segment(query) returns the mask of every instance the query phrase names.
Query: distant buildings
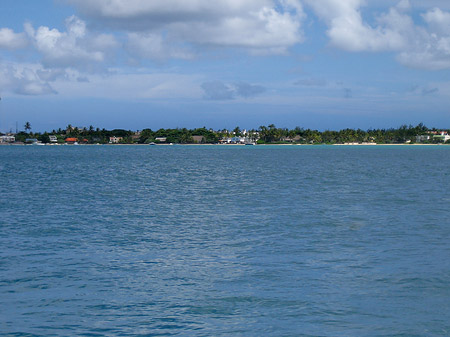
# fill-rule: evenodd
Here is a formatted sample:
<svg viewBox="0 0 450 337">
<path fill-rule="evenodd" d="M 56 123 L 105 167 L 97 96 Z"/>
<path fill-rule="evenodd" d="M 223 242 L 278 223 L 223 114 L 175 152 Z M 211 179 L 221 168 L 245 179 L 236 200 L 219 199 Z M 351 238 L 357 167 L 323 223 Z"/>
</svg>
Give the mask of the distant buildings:
<svg viewBox="0 0 450 337">
<path fill-rule="evenodd" d="M 36 144 L 38 143 L 38 139 L 34 138 L 26 138 L 25 141 L 26 144 Z"/>
<path fill-rule="evenodd" d="M 245 144 L 250 143 L 253 141 L 248 137 L 239 136 L 236 136 L 232 137 L 228 137 L 224 138 L 219 141 L 222 144 Z"/>
<path fill-rule="evenodd" d="M 240 144 L 244 145 L 263 144 L 314 144 L 318 143 L 327 144 L 384 144 L 419 143 L 437 144 L 444 143 L 450 144 L 450 130 L 431 130 L 421 126 L 416 127 L 382 130 L 367 130 L 369 131 L 347 129 L 338 131 L 328 131 L 322 132 L 315 130 L 297 128 L 293 130 L 276 128 L 272 125 L 268 127 L 261 126 L 259 130 L 241 130 L 237 127 L 233 130 L 222 129 L 216 131 L 212 129 L 201 128 L 189 130 L 185 128 L 169 129 L 162 129 L 155 131 L 148 129 L 140 131 L 129 131 L 121 129 L 107 130 L 98 128 L 94 131 L 93 127 L 80 131 L 76 128 L 68 127 L 71 133 L 60 129 L 51 133 L 29 133 L 25 132 L 0 134 L 0 144 L 47 144 L 51 145 L 74 144 L 147 144 L 151 143 L 158 144 L 178 143 L 183 144 Z"/>
<path fill-rule="evenodd" d="M 295 137 L 283 137 L 281 140 L 285 142 L 297 142 L 301 140 L 301 137 L 298 135 L 293 136 Z"/>
<path fill-rule="evenodd" d="M 442 131 L 438 134 L 433 136 L 434 139 L 438 139 L 444 142 L 448 142 L 446 141 L 450 140 L 450 135 L 448 135 L 448 133 L 444 131 Z"/>
<path fill-rule="evenodd" d="M 123 137 L 119 137 L 113 136 L 109 138 L 109 143 L 112 144 L 116 144 L 120 143 L 123 139 Z"/>
<path fill-rule="evenodd" d="M 445 131 L 430 131 L 424 135 L 420 135 L 416 136 L 416 142 L 425 142 L 433 140 L 437 140 L 445 143 L 446 142 L 450 140 L 450 135 Z"/>
<path fill-rule="evenodd" d="M 78 139 L 76 138 L 66 138 L 65 141 L 67 144 L 74 144 L 78 142 Z"/>
<path fill-rule="evenodd" d="M 15 141 L 15 136 L 11 135 L 3 135 L 5 136 L 0 136 L 0 143 L 14 143 Z"/>
</svg>

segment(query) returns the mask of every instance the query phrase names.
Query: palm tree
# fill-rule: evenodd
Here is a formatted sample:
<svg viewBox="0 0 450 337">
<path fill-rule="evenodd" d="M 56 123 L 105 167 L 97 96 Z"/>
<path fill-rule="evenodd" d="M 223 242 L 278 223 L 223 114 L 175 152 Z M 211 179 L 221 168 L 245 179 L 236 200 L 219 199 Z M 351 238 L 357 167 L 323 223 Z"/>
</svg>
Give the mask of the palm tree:
<svg viewBox="0 0 450 337">
<path fill-rule="evenodd" d="M 24 126 L 25 130 L 26 131 L 31 130 L 31 126 L 30 122 L 27 121 Z"/>
<path fill-rule="evenodd" d="M 260 126 L 259 129 L 260 139 L 261 139 L 265 142 L 269 141 L 268 140 L 268 130 L 266 126 Z"/>
</svg>

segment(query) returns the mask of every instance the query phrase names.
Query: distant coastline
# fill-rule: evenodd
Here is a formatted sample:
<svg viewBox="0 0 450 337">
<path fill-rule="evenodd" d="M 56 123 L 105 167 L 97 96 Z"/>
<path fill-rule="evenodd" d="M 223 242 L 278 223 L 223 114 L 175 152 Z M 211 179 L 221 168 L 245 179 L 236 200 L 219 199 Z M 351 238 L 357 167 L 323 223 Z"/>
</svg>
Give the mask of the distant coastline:
<svg viewBox="0 0 450 337">
<path fill-rule="evenodd" d="M 297 127 L 293 129 L 278 128 L 273 124 L 266 126 L 261 126 L 257 129 L 248 130 L 237 127 L 231 130 L 225 129 L 216 130 L 204 128 L 188 129 L 184 128 L 152 130 L 148 128 L 135 131 L 120 129 L 107 130 L 93 127 L 75 127 L 69 124 L 66 128 L 43 132 L 32 132 L 31 123 L 25 122 L 24 131 L 13 133 L 0 134 L 0 144 L 67 145 L 92 145 L 96 144 L 125 145 L 170 145 L 179 144 L 204 145 L 208 144 L 233 145 L 330 145 L 353 146 L 431 144 L 450 144 L 450 129 L 429 128 L 421 123 L 416 126 L 404 125 L 398 128 L 361 130 L 362 129 L 345 129 L 337 131 L 329 130 L 321 131 Z"/>
<path fill-rule="evenodd" d="M 397 147 L 398 146 L 415 147 L 420 146 L 424 147 L 435 146 L 446 146 L 450 145 L 449 143 L 409 143 L 387 144 L 379 144 L 375 143 L 365 144 L 361 143 L 343 144 L 328 144 L 324 143 L 308 144 L 273 144 L 267 143 L 265 144 L 257 144 L 254 146 L 263 147 L 285 147 L 289 146 L 314 147 L 322 146 L 335 147 L 358 147 L 389 146 Z M 101 146 L 108 146 L 114 147 L 131 146 L 148 147 L 148 144 L 75 144 L 58 144 L 42 143 L 41 146 L 53 146 L 62 147 L 69 146 L 69 147 L 76 146 L 88 147 Z M 213 144 L 209 143 L 199 144 L 154 144 L 158 147 L 168 147 L 172 146 L 195 147 L 211 146 L 228 147 L 245 147 L 245 144 Z M 35 144 L 17 143 L 0 143 L 0 146 L 4 147 L 9 146 L 35 146 Z"/>
</svg>

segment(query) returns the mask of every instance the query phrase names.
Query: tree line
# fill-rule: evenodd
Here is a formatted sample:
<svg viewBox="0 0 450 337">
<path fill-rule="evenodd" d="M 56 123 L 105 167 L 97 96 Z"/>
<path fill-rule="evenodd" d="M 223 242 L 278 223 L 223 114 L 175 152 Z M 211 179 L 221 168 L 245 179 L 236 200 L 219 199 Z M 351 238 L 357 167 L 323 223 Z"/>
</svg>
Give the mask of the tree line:
<svg viewBox="0 0 450 337">
<path fill-rule="evenodd" d="M 355 143 L 368 143 L 372 142 L 380 144 L 390 144 L 410 142 L 415 142 L 417 136 L 426 135 L 432 131 L 438 131 L 436 128 L 430 129 L 421 123 L 416 126 L 408 125 L 403 125 L 398 128 L 380 129 L 372 129 L 366 130 L 349 128 L 338 131 L 329 130 L 321 131 L 297 127 L 291 130 L 284 128 L 277 128 L 272 124 L 266 127 L 262 125 L 259 129 L 260 142 L 271 143 L 291 141 L 306 144 L 332 144 Z M 429 139 L 430 143 L 436 139 Z"/>
<path fill-rule="evenodd" d="M 430 129 L 422 123 L 415 126 L 409 125 L 403 125 L 397 128 L 364 130 L 347 128 L 338 131 L 328 130 L 322 131 L 297 127 L 293 129 L 279 128 L 272 124 L 247 131 L 237 127 L 232 130 L 212 130 L 205 127 L 192 129 L 182 128 L 153 130 L 149 128 L 138 131 L 119 129 L 108 130 L 92 127 L 94 126 L 80 128 L 69 125 L 64 129 L 52 130 L 52 132 L 35 133 L 31 132 L 31 125 L 28 121 L 24 126 L 25 130 L 16 134 L 16 141 L 24 142 L 30 138 L 34 138 L 44 143 L 50 143 L 50 135 L 56 136 L 59 143 L 64 143 L 67 138 L 75 138 L 78 142 L 106 144 L 110 142 L 110 137 L 120 137 L 120 143 L 129 144 L 142 144 L 158 142 L 158 138 L 165 138 L 165 143 L 175 143 L 186 144 L 198 142 L 211 144 L 217 143 L 221 140 L 233 137 L 245 137 L 249 141 L 265 144 L 297 143 L 302 144 L 332 144 L 355 143 L 367 143 L 390 144 L 410 142 L 414 144 L 417 136 L 426 135 L 438 130 L 434 128 Z M 438 143 L 440 138 L 430 137 L 431 138 L 422 142 Z M 195 136 L 200 136 L 194 141 Z"/>
</svg>

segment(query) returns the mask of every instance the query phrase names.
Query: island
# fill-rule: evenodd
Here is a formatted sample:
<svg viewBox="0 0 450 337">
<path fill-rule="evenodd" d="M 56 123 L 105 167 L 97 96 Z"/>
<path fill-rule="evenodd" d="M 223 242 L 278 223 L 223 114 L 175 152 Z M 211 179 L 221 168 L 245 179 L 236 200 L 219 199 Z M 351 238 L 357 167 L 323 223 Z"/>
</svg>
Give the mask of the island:
<svg viewBox="0 0 450 337">
<path fill-rule="evenodd" d="M 71 125 L 48 132 L 32 132 L 30 122 L 26 122 L 23 131 L 0 133 L 0 144 L 41 144 L 58 145 L 67 144 L 71 145 L 90 144 L 149 144 L 153 145 L 162 144 L 210 144 L 243 145 L 284 144 L 313 145 L 321 144 L 338 145 L 365 145 L 388 144 L 450 144 L 450 129 L 427 128 L 423 123 L 413 126 L 403 125 L 397 128 L 364 130 L 347 128 L 338 131 L 328 130 L 321 131 L 296 127 L 294 129 L 278 128 L 273 124 L 249 130 L 236 127 L 231 130 L 226 129 L 214 130 L 206 127 L 191 129 L 184 128 L 162 129 L 154 130 L 147 128 L 135 131 L 122 129 L 107 130 L 93 127 L 75 127 Z"/>
</svg>

